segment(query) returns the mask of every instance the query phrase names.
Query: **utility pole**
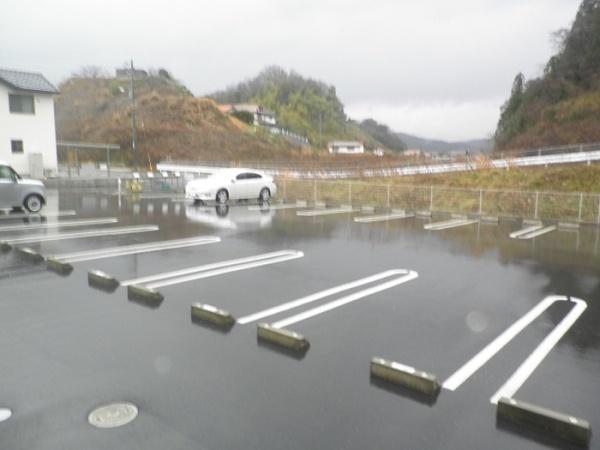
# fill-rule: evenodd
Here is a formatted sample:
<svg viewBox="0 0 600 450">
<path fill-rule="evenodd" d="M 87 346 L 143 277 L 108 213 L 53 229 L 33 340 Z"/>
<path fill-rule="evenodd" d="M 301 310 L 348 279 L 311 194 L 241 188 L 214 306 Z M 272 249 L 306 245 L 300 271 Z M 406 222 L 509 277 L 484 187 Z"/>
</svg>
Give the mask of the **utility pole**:
<svg viewBox="0 0 600 450">
<path fill-rule="evenodd" d="M 134 168 L 136 172 L 139 172 L 139 167 L 138 154 L 136 144 L 136 107 L 135 103 L 134 80 L 134 70 L 133 61 L 131 58 L 130 79 L 130 94 L 132 110 L 131 119 L 132 117 L 132 129 L 131 134 L 133 155 L 134 159 Z"/>
<path fill-rule="evenodd" d="M 321 110 L 319 113 L 319 150 L 322 149 L 322 116 L 323 114 Z"/>
</svg>

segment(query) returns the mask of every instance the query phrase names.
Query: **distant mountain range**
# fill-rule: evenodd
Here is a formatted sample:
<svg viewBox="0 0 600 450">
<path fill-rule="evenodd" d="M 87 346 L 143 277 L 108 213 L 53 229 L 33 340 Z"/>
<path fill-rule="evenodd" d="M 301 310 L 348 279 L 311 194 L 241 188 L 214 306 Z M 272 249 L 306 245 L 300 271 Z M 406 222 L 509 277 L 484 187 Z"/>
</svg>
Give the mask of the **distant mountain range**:
<svg viewBox="0 0 600 450">
<path fill-rule="evenodd" d="M 440 140 L 435 140 L 423 138 L 400 132 L 394 134 L 396 134 L 406 145 L 408 149 L 421 149 L 419 150 L 435 153 L 445 153 L 466 152 L 467 150 L 471 153 L 477 153 L 481 152 L 488 153 L 492 150 L 494 144 L 493 139 L 476 139 L 472 140 L 451 142 Z"/>
</svg>

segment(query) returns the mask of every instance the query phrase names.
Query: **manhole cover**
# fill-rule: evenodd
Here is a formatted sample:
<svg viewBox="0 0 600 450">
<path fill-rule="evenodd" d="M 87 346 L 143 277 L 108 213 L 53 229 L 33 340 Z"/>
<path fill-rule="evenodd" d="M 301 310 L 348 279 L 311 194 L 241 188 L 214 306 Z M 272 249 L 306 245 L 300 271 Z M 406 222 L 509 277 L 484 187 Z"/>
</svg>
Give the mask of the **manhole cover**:
<svg viewBox="0 0 600 450">
<path fill-rule="evenodd" d="M 0 408 L 0 422 L 2 422 L 10 418 L 12 414 L 11 410 L 7 408 Z"/>
<path fill-rule="evenodd" d="M 125 402 L 116 402 L 110 404 L 104 405 L 97 408 L 90 413 L 88 417 L 88 422 L 92 425 L 99 428 L 112 428 L 125 425 L 134 420 L 138 414 L 138 409 L 134 404 Z"/>
</svg>

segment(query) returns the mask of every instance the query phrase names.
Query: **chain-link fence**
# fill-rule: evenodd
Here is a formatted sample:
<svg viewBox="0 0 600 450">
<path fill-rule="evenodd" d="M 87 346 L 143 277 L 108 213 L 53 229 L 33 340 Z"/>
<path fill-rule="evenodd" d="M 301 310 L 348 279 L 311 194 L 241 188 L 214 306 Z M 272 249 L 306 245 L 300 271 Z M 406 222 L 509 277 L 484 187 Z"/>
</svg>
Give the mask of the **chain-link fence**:
<svg viewBox="0 0 600 450">
<path fill-rule="evenodd" d="M 441 211 L 459 214 L 470 214 L 484 216 L 506 216 L 591 223 L 600 224 L 600 194 L 540 192 L 509 190 L 452 188 L 440 186 L 414 186 L 357 182 L 288 179 L 283 178 L 277 180 L 280 196 L 287 201 L 302 200 L 332 204 L 352 204 L 394 209 L 404 209 L 408 211 Z"/>
</svg>

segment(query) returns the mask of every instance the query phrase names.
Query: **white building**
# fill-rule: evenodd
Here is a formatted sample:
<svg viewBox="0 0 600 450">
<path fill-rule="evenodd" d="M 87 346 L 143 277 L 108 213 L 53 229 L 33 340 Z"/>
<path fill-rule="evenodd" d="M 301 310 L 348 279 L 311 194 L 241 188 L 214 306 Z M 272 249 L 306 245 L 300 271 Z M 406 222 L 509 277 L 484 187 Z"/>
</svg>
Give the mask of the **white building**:
<svg viewBox="0 0 600 450">
<path fill-rule="evenodd" d="M 360 154 L 364 153 L 364 147 L 363 143 L 356 141 L 333 141 L 328 144 L 329 153 L 334 154 Z"/>
<path fill-rule="evenodd" d="M 272 127 L 277 126 L 276 117 L 274 112 L 265 109 L 261 106 L 254 104 L 241 103 L 239 104 L 229 104 L 219 105 L 219 109 L 223 112 L 229 114 L 236 112 L 247 112 L 253 115 L 253 123 L 255 126 Z"/>
<path fill-rule="evenodd" d="M 34 73 L 0 69 L 0 160 L 8 161 L 17 172 L 29 175 L 33 177 L 42 177 L 45 172 L 57 172 L 57 153 L 54 111 L 54 96 L 59 92 L 44 76 L 38 73 Z"/>
</svg>

